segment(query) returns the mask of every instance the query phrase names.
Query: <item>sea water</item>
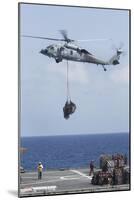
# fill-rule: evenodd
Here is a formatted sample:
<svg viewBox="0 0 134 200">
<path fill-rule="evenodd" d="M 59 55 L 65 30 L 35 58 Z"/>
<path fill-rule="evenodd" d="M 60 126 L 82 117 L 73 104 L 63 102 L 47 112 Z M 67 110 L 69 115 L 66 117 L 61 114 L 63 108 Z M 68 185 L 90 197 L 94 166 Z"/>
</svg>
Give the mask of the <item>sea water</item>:
<svg viewBox="0 0 134 200">
<path fill-rule="evenodd" d="M 27 170 L 36 170 L 37 168 L 38 162 L 42 162 L 43 165 L 46 170 L 51 169 L 67 169 L 72 168 L 89 167 L 90 160 L 94 160 L 95 165 L 98 166 L 99 164 L 99 158 L 101 154 L 114 154 L 119 153 L 129 155 L 129 133 L 115 133 L 113 134 L 88 134 L 74 135 L 54 136 L 32 137 L 21 137 L 21 146 L 27 148 L 27 151 L 21 154 L 21 165 Z"/>
</svg>

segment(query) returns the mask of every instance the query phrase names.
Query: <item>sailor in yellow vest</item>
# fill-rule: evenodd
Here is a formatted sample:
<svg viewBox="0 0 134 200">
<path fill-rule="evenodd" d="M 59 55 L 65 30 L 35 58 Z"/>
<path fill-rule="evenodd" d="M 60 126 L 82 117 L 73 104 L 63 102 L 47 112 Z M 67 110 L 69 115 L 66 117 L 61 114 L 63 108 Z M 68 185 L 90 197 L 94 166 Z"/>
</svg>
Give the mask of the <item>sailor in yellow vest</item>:
<svg viewBox="0 0 134 200">
<path fill-rule="evenodd" d="M 38 170 L 38 179 L 41 180 L 42 178 L 42 176 L 43 166 L 41 162 L 40 161 L 37 168 Z"/>
</svg>

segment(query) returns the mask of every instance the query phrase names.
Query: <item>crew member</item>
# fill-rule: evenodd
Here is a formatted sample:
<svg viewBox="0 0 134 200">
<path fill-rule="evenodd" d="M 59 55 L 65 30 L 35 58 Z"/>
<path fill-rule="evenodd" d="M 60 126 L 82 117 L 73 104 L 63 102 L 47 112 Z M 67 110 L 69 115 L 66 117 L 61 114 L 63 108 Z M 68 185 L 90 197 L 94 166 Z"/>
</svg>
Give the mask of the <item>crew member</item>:
<svg viewBox="0 0 134 200">
<path fill-rule="evenodd" d="M 94 166 L 93 159 L 90 163 L 90 169 L 89 176 L 93 175 L 94 173 Z"/>
<path fill-rule="evenodd" d="M 41 162 L 40 161 L 37 168 L 38 170 L 38 179 L 41 180 L 42 178 L 42 176 L 43 166 Z"/>
</svg>

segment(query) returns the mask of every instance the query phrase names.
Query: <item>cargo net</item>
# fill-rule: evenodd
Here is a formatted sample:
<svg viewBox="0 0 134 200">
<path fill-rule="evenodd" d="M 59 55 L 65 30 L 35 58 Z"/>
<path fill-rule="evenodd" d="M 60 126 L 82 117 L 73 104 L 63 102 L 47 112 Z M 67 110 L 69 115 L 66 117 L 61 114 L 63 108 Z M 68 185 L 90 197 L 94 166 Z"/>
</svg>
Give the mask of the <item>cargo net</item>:
<svg viewBox="0 0 134 200">
<path fill-rule="evenodd" d="M 67 96 L 66 94 L 67 98 L 67 99 L 63 108 L 64 117 L 65 119 L 69 119 L 70 115 L 74 113 L 76 109 L 76 107 L 75 103 L 72 102 L 70 93 L 69 80 L 69 70 L 68 59 L 67 61 L 67 69 L 66 73 L 67 73 L 66 81 L 67 89 L 66 88 L 67 92 Z"/>
</svg>

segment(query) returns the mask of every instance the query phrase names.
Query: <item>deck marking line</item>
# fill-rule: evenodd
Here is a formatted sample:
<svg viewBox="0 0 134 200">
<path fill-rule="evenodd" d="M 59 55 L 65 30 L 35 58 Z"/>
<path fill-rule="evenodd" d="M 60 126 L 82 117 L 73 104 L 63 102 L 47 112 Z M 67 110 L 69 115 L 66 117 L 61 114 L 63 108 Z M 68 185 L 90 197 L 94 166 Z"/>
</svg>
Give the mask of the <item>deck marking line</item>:
<svg viewBox="0 0 134 200">
<path fill-rule="evenodd" d="M 75 180 L 80 178 L 77 177 L 65 176 L 59 178 L 62 180 Z"/>
<path fill-rule="evenodd" d="M 51 180 L 46 180 L 44 179 L 44 181 L 42 180 L 42 181 L 39 181 L 38 180 L 36 182 L 29 182 L 29 183 L 25 183 L 23 182 L 20 185 L 22 185 L 22 186 L 28 186 L 29 185 L 31 186 L 31 185 L 39 185 L 39 184 L 43 184 L 43 183 L 45 184 L 45 183 L 51 183 L 51 182 L 60 182 L 63 181 L 63 179 L 58 178 L 58 179 L 53 179 L 53 180 L 51 179 Z M 69 181 L 70 179 L 68 179 Z M 64 180 L 65 180 L 65 179 Z"/>
<path fill-rule="evenodd" d="M 44 190 L 50 192 L 54 192 L 55 191 L 57 186 L 41 186 L 37 187 L 32 187 L 32 188 L 34 192 L 38 192 Z"/>
<path fill-rule="evenodd" d="M 91 180 L 93 178 L 91 176 L 87 176 L 87 175 L 77 170 L 69 170 L 71 171 L 82 176 Z"/>
<path fill-rule="evenodd" d="M 28 188 L 26 188 L 20 189 L 20 191 L 21 193 L 32 192 L 32 187 Z"/>
<path fill-rule="evenodd" d="M 33 177 L 32 176 L 28 177 L 20 177 L 23 179 L 37 179 L 37 177 Z"/>
</svg>

